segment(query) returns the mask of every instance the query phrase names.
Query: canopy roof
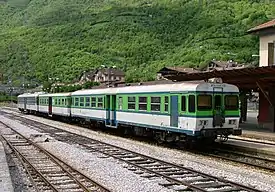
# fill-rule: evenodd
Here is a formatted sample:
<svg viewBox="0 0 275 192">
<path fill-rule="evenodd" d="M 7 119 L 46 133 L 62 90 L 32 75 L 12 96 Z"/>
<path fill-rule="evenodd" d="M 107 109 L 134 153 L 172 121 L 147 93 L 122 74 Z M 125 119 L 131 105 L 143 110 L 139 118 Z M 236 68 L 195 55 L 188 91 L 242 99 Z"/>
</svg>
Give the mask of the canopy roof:
<svg viewBox="0 0 275 192">
<path fill-rule="evenodd" d="M 263 89 L 267 89 L 271 86 L 275 86 L 275 66 L 268 66 L 264 67 L 253 67 L 237 69 L 207 71 L 196 72 L 190 73 L 182 73 L 181 71 L 177 71 L 176 69 L 171 72 L 169 68 L 169 73 L 163 73 L 163 76 L 168 79 L 178 81 L 186 81 L 203 80 L 207 81 L 208 79 L 215 78 L 222 78 L 223 82 L 226 83 L 233 84 L 239 87 L 239 88 L 250 89 L 255 89 L 261 85 Z"/>
</svg>

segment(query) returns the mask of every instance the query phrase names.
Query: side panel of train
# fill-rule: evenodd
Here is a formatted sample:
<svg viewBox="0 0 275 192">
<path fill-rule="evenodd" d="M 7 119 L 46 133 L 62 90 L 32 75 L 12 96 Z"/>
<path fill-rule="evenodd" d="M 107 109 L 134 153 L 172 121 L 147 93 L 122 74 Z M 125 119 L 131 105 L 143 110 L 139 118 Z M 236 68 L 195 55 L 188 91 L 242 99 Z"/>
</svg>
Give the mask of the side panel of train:
<svg viewBox="0 0 275 192">
<path fill-rule="evenodd" d="M 74 96 L 72 97 L 71 114 L 72 117 L 77 117 L 94 120 L 101 121 L 106 121 L 106 114 L 105 101 L 104 103 L 106 96 L 104 95 L 87 95 L 83 96 Z"/>
<path fill-rule="evenodd" d="M 18 97 L 18 109 L 23 112 L 32 113 L 34 114 L 35 113 L 38 111 L 38 94 L 25 94 L 27 95 L 22 95 Z"/>
<path fill-rule="evenodd" d="M 64 116 L 68 117 L 71 116 L 71 97 L 66 95 L 64 96 L 60 94 L 59 96 L 49 95 L 40 95 L 39 98 L 39 112 L 42 113 L 50 115 Z"/>
<path fill-rule="evenodd" d="M 211 93 L 187 92 L 183 92 L 175 94 L 167 93 L 151 93 L 141 94 L 137 93 L 109 95 L 86 95 L 72 96 L 72 107 L 71 112 L 72 116 L 88 119 L 104 121 L 106 126 L 116 128 L 120 125 L 128 125 L 172 132 L 181 133 L 192 136 L 201 136 L 205 137 L 220 134 L 240 134 L 240 129 L 238 129 L 239 114 L 238 99 L 238 93 L 215 94 Z M 223 113 L 225 119 L 222 125 L 215 125 L 215 120 L 213 117 L 219 108 L 224 108 Z"/>
</svg>

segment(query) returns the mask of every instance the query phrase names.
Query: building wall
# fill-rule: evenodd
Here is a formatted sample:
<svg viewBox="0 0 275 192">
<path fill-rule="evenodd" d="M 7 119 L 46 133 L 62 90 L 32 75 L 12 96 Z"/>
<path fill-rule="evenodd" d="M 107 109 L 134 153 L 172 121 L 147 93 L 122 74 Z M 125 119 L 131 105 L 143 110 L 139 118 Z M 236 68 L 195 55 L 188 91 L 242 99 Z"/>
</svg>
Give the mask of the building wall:
<svg viewBox="0 0 275 192">
<path fill-rule="evenodd" d="M 260 61 L 259 65 L 260 67 L 263 66 L 268 66 L 268 43 L 270 43 L 275 42 L 275 34 L 270 34 L 272 35 L 268 35 L 260 36 Z"/>
<path fill-rule="evenodd" d="M 267 99 L 265 97 L 261 91 L 259 94 L 259 116 L 258 123 L 260 128 L 267 129 L 271 131 L 274 131 L 274 110 L 271 106 Z"/>
</svg>

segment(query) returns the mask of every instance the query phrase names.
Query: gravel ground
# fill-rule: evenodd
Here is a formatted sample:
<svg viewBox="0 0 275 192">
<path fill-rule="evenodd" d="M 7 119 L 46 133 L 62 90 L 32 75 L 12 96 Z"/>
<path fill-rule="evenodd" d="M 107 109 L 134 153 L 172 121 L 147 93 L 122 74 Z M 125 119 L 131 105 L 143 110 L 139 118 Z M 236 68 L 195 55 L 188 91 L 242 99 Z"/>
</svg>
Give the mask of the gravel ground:
<svg viewBox="0 0 275 192">
<path fill-rule="evenodd" d="M 240 169 L 240 165 L 237 166 L 233 164 L 223 162 L 222 160 L 220 161 L 214 160 L 210 158 L 188 153 L 182 151 L 176 150 L 155 146 L 137 141 L 132 140 L 114 136 L 94 131 L 80 127 L 66 124 L 59 122 L 54 121 L 34 116 L 28 115 L 25 117 L 32 119 L 58 127 L 62 129 L 68 130 L 79 134 L 85 136 L 112 144 L 122 147 L 160 159 L 171 162 L 180 164 L 193 169 L 219 177 L 244 184 L 244 185 L 253 186 L 260 190 L 266 191 L 275 192 L 275 174 L 266 173 L 252 168 L 243 166 Z M 0 120 L 8 122 L 10 124 L 15 126 L 16 122 L 9 120 L 0 115 Z M 71 152 L 68 149 L 69 154 L 77 157 L 77 155 L 73 155 L 79 150 L 73 151 L 73 148 Z M 52 148 L 58 142 L 54 142 L 51 146 L 46 146 Z M 71 159 L 71 161 L 76 161 L 76 164 L 81 163 L 75 159 Z M 143 183 L 138 186 L 139 189 L 145 184 Z M 126 174 L 127 170 L 123 170 L 123 175 Z M 107 163 L 112 163 L 109 158 Z M 29 131 L 29 134 L 33 133 L 35 131 Z M 100 159 L 100 165 L 104 160 Z M 111 185 L 112 181 L 107 185 L 114 186 Z M 147 191 L 145 189 L 138 191 Z M 27 132 L 25 128 L 25 134 Z M 67 149 L 65 147 L 63 150 Z"/>
<path fill-rule="evenodd" d="M 28 177 L 24 168 L 18 158 L 14 158 L 14 156 L 11 149 L 9 147 L 5 142 L 3 142 L 3 146 L 5 147 L 6 156 L 10 174 L 12 183 L 13 185 L 13 191 L 16 192 L 34 192 L 35 190 L 31 182 Z M 0 134 L 6 134 L 11 133 L 8 129 L 4 128 L 4 126 L 0 125 Z"/>
<path fill-rule="evenodd" d="M 126 165 L 112 158 L 106 158 L 99 154 L 93 153 L 89 153 L 81 149 L 76 145 L 72 145 L 57 141 L 50 137 L 42 134 L 41 138 L 34 135 L 40 135 L 39 132 L 33 130 L 23 125 L 20 125 L 17 121 L 12 121 L 0 115 L 0 121 L 1 121 L 11 126 L 24 135 L 32 139 L 37 142 L 46 149 L 63 160 L 79 170 L 84 173 L 88 175 L 93 179 L 105 186 L 113 191 L 124 192 L 137 192 L 141 191 L 160 192 L 167 192 L 174 191 L 163 187 L 159 185 L 156 181 L 147 179 L 140 176 L 127 169 Z M 49 138 L 49 142 L 42 143 L 46 139 L 44 138 Z"/>
</svg>

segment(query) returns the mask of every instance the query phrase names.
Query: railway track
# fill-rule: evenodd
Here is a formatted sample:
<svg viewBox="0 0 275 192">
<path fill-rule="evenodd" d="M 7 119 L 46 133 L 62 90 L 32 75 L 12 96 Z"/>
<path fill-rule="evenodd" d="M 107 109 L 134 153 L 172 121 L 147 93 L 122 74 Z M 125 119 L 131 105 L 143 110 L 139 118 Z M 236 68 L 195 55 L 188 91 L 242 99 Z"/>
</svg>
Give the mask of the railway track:
<svg viewBox="0 0 275 192">
<path fill-rule="evenodd" d="M 233 150 L 224 149 L 218 148 L 210 148 L 212 149 L 207 149 L 207 152 L 200 151 L 196 153 L 201 154 L 206 156 L 210 156 L 216 158 L 234 162 L 237 163 L 239 163 L 250 166 L 265 170 L 270 172 L 274 172 L 275 170 L 275 159 L 270 158 L 267 156 L 261 156 L 253 154 L 240 152 Z"/>
<path fill-rule="evenodd" d="M 4 123 L 4 125 L 11 130 L 9 134 L 4 134 L 1 136 L 6 142 L 23 165 L 25 169 L 30 177 L 36 191 L 52 191 L 56 192 L 61 191 L 80 192 L 84 191 L 91 192 L 89 191 L 100 192 L 109 192 L 109 190 L 78 171 L 58 158 L 54 156 L 29 139 L 25 137 L 21 134 Z"/>
<path fill-rule="evenodd" d="M 275 146 L 275 142 L 262 141 L 254 139 L 253 140 L 249 139 L 241 138 L 235 138 L 231 137 L 228 139 L 233 140 L 242 141 L 246 142 L 253 143 L 261 144 L 269 146 Z"/>
<path fill-rule="evenodd" d="M 72 144 L 78 144 L 81 148 L 90 152 L 94 152 L 102 154 L 106 157 L 111 157 L 120 161 L 124 162 L 124 163 L 128 169 L 144 177 L 156 180 L 161 185 L 177 191 L 213 191 L 217 192 L 246 191 L 256 192 L 260 191 L 253 187 L 245 186 L 244 185 L 220 178 L 207 174 L 182 166 L 157 159 L 141 154 L 119 147 L 96 140 L 85 137 L 51 126 L 21 117 L 15 116 L 14 118 L 40 132 L 46 133 L 57 140 Z"/>
</svg>

